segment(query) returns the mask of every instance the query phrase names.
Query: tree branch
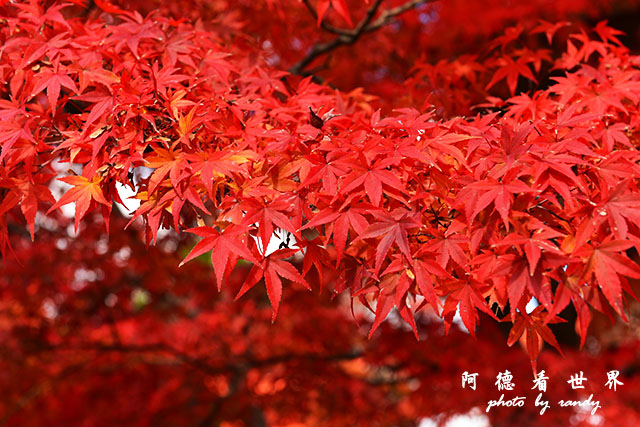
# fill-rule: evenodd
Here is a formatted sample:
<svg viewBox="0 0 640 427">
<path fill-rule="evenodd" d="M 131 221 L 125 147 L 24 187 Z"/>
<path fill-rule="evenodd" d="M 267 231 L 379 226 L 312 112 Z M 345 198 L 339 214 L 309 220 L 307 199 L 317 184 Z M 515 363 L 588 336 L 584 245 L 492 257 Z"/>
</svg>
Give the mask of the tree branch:
<svg viewBox="0 0 640 427">
<path fill-rule="evenodd" d="M 66 367 L 56 375 L 50 378 L 46 378 L 32 387 L 8 408 L 7 412 L 0 417 L 0 425 L 6 425 L 11 417 L 23 409 L 32 401 L 39 397 L 44 392 L 50 389 L 56 382 L 60 381 L 78 371 L 82 369 L 87 364 L 86 360 L 79 363 L 73 364 Z"/>
<path fill-rule="evenodd" d="M 410 0 L 404 4 L 399 6 L 395 8 L 389 9 L 382 12 L 381 16 L 369 25 L 363 31 L 368 32 L 374 31 L 380 28 L 390 22 L 393 18 L 422 4 L 434 2 L 436 0 Z"/>
<path fill-rule="evenodd" d="M 304 69 L 318 57 L 335 49 L 340 46 L 353 44 L 365 33 L 374 31 L 384 26 L 397 16 L 422 4 L 436 1 L 434 0 L 410 0 L 403 4 L 397 7 L 383 11 L 378 18 L 374 20 L 383 0 L 375 0 L 362 19 L 354 29 L 350 30 L 337 28 L 324 23 L 324 20 L 321 24 L 322 28 L 331 33 L 338 34 L 338 36 L 329 42 L 315 44 L 311 49 L 307 55 L 291 67 L 289 71 L 293 74 L 305 74 Z M 317 13 L 308 0 L 303 0 L 304 3 L 317 20 Z"/>
<path fill-rule="evenodd" d="M 82 350 L 104 352 L 135 353 L 168 353 L 179 361 L 209 375 L 217 375 L 232 372 L 240 372 L 250 369 L 294 361 L 322 361 L 331 362 L 356 359 L 363 356 L 363 352 L 357 351 L 351 351 L 343 353 L 330 354 L 314 353 L 288 353 L 260 359 L 246 358 L 241 358 L 236 362 L 218 366 L 211 365 L 201 358 L 191 356 L 167 344 L 159 343 L 138 345 L 134 344 L 113 344 L 92 343 L 72 346 L 60 345 L 51 346 L 45 349 L 50 351 L 61 350 Z"/>
</svg>

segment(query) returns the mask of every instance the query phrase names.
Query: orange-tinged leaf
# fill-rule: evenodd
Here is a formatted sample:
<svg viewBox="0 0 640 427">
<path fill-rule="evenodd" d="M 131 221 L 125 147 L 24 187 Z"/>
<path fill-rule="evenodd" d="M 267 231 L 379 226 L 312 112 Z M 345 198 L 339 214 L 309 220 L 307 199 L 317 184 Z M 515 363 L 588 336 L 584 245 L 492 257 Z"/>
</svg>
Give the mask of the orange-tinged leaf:
<svg viewBox="0 0 640 427">
<path fill-rule="evenodd" d="M 111 203 L 107 201 L 102 191 L 100 184 L 102 178 L 97 176 L 90 180 L 83 176 L 66 176 L 58 179 L 66 183 L 75 186 L 69 190 L 49 209 L 48 213 L 60 207 L 69 203 L 76 202 L 75 223 L 75 230 L 77 231 L 79 222 L 90 209 L 95 206 L 95 202 L 111 207 Z"/>
</svg>

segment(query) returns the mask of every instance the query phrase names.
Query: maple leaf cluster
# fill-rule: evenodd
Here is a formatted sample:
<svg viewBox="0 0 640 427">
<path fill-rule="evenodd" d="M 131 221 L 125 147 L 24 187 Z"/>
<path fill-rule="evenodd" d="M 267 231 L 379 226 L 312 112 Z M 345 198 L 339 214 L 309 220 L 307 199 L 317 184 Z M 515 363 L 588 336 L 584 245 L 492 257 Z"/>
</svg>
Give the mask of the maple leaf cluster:
<svg viewBox="0 0 640 427">
<path fill-rule="evenodd" d="M 403 84 L 411 71 L 418 65 L 466 58 L 465 64 L 472 67 L 484 67 L 483 56 L 492 45 L 491 41 L 502 36 L 505 30 L 513 26 L 537 27 L 540 19 L 550 24 L 540 34 L 552 33 L 551 27 L 556 26 L 562 36 L 567 36 L 565 23 L 583 24 L 586 29 L 602 19 L 610 19 L 611 25 L 628 32 L 625 44 L 637 45 L 638 0 L 580 0 L 513 2 L 506 0 L 488 0 L 473 3 L 462 0 L 436 1 L 430 0 L 385 0 L 379 8 L 382 12 L 376 18 L 392 9 L 410 4 L 414 5 L 414 10 L 386 20 L 386 24 L 372 32 L 367 30 L 355 43 L 347 44 L 327 55 L 316 58 L 305 70 L 347 92 L 361 86 L 369 93 L 379 95 L 379 103 L 390 110 L 399 106 L 408 107 L 422 106 L 424 102 L 434 103 L 439 85 L 412 93 L 405 90 Z M 249 34 L 258 41 L 269 64 L 284 69 L 289 69 L 317 45 L 335 43 L 335 39 L 350 33 L 358 27 L 358 18 L 366 16 L 368 9 L 377 2 L 371 1 L 345 0 L 352 26 L 339 11 L 334 2 L 309 0 L 291 1 L 255 0 L 194 0 L 194 7 L 183 8 L 180 2 L 119 0 L 114 2 L 124 7 L 147 12 L 159 10 L 164 14 L 177 17 L 214 20 L 218 31 L 225 34 Z M 563 37 L 556 37 L 552 49 L 556 55 L 567 47 Z M 540 43 L 529 47 L 532 55 L 540 55 L 551 46 Z M 318 29 L 317 12 L 330 4 Z M 464 96 L 466 90 L 459 87 L 452 95 Z M 469 115 L 469 111 L 449 111 L 449 113 Z M 455 73 L 467 73 L 464 67 Z M 474 105 L 485 100 L 476 98 Z"/>
</svg>

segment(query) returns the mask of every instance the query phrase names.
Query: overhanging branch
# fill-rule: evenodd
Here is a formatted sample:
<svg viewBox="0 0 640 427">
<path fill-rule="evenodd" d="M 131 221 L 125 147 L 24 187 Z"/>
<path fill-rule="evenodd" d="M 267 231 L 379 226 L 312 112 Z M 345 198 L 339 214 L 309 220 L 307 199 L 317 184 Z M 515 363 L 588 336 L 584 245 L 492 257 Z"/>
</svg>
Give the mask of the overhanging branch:
<svg viewBox="0 0 640 427">
<path fill-rule="evenodd" d="M 307 55 L 291 67 L 289 71 L 293 74 L 309 74 L 304 71 L 306 67 L 318 57 L 331 51 L 342 45 L 349 45 L 354 43 L 365 33 L 372 32 L 388 24 L 393 18 L 422 4 L 433 2 L 436 0 L 411 0 L 401 5 L 394 8 L 385 10 L 374 20 L 383 0 L 375 0 L 362 19 L 354 29 L 343 29 L 334 27 L 322 21 L 321 26 L 323 29 L 337 35 L 333 40 L 323 43 L 318 43 L 313 46 Z M 317 13 L 309 1 L 310 0 L 303 0 L 303 2 L 309 10 L 313 16 L 317 19 Z"/>
</svg>

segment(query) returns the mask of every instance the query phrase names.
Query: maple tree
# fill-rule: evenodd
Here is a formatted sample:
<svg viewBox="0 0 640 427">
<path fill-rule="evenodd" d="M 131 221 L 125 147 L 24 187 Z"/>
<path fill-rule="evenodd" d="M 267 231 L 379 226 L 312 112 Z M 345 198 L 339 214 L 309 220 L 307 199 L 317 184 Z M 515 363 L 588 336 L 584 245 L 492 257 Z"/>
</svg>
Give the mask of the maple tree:
<svg viewBox="0 0 640 427">
<path fill-rule="evenodd" d="M 639 12 L 636 2 L 595 1 L 531 2 L 515 8 L 497 0 L 478 6 L 459 1 L 266 1 L 127 2 L 0 1 L 0 91 L 0 247 L 2 254 L 0 329 L 4 342 L 1 382 L 9 392 L 0 407 L 2 421 L 20 424 L 143 422 L 200 423 L 204 425 L 361 424 L 364 419 L 382 425 L 413 425 L 428 417 L 446 418 L 486 404 L 486 399 L 458 387 L 460 372 L 477 368 L 484 389 L 492 388 L 496 372 L 508 366 L 522 384 L 541 368 L 559 377 L 577 365 L 593 378 L 592 390 L 610 399 L 599 414 L 608 422 L 638 420 L 632 405 L 638 397 L 637 293 L 640 281 L 640 155 L 638 150 L 640 58 L 632 52 L 636 42 L 602 19 Z M 531 407 L 487 413 L 495 425 L 522 422 L 539 409 Z M 610 369 L 622 369 L 626 394 L 614 394 L 595 381 Z M 556 408 L 545 415 L 556 422 L 595 422 L 572 408 Z M 559 387 L 547 392 L 556 401 L 579 393 Z M 632 323 L 629 327 L 603 326 L 602 317 Z M 127 389 L 127 399 L 104 395 L 106 390 Z M 623 330 L 614 342 L 603 336 Z M 132 207 L 126 216 L 115 204 Z M 455 400 L 440 395 L 455 389 Z M 545 342 L 559 351 L 542 351 Z"/>
</svg>

